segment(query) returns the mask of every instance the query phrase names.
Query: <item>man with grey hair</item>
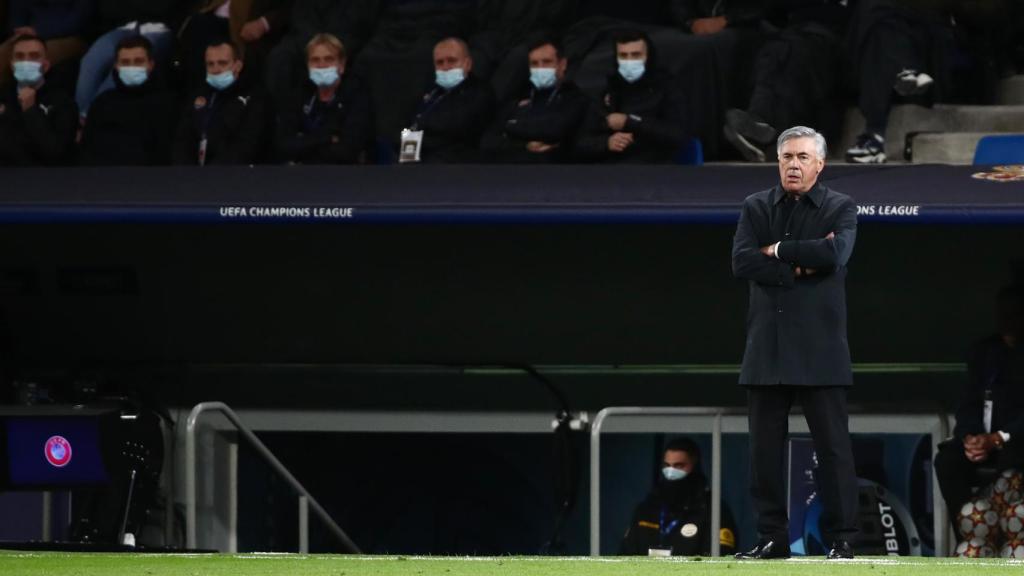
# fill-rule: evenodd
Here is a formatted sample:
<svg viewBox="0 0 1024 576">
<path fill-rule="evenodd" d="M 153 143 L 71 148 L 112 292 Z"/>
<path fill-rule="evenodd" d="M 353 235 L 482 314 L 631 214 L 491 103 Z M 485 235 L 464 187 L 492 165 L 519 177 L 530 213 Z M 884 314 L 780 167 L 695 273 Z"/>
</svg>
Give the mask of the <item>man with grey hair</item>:
<svg viewBox="0 0 1024 576">
<path fill-rule="evenodd" d="M 780 184 L 745 198 L 732 247 L 732 267 L 735 277 L 749 281 L 749 306 L 746 344 L 739 383 L 748 390 L 751 467 L 751 490 L 758 516 L 759 541 L 752 550 L 735 555 L 740 559 L 787 558 L 790 554 L 784 466 L 789 412 L 794 402 L 802 406 L 818 459 L 818 480 L 825 511 L 821 522 L 831 547 L 826 558 L 853 558 L 851 540 L 857 531 L 857 484 L 848 429 L 846 397 L 852 374 L 846 331 L 845 278 L 856 235 L 857 207 L 852 199 L 817 182 L 825 163 L 825 137 L 809 127 L 796 126 L 781 133 L 777 142 Z"/>
</svg>

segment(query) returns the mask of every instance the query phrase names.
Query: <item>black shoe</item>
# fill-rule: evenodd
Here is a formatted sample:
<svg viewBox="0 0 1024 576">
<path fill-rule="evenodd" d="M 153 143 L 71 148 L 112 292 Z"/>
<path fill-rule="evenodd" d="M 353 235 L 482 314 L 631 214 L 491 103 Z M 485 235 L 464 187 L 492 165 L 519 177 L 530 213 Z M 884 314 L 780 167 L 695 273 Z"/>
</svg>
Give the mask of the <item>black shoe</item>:
<svg viewBox="0 0 1024 576">
<path fill-rule="evenodd" d="M 844 540 L 837 540 L 834 541 L 830 550 L 825 559 L 833 560 L 832 559 L 854 559 L 854 553 L 852 547 L 848 541 Z"/>
<path fill-rule="evenodd" d="M 776 132 L 774 128 L 746 111 L 735 109 L 726 111 L 725 124 L 723 131 L 726 138 L 748 161 L 762 162 L 766 160 L 765 148 L 772 142 L 775 137 Z"/>
<path fill-rule="evenodd" d="M 865 132 L 857 137 L 856 144 L 847 150 L 845 156 L 847 162 L 861 164 L 882 163 L 886 163 L 886 155 L 884 151 L 884 140 L 882 136 L 878 134 Z"/>
<path fill-rule="evenodd" d="M 736 553 L 735 558 L 741 560 L 753 560 L 784 559 L 790 557 L 790 549 L 788 543 L 782 540 L 762 539 L 754 548 L 748 551 Z"/>
</svg>

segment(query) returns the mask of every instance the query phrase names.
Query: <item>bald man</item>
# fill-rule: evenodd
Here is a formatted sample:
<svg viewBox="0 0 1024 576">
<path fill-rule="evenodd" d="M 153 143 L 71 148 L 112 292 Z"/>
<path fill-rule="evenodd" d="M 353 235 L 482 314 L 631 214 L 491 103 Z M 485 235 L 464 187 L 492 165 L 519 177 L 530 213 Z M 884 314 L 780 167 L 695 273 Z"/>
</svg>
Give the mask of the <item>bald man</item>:
<svg viewBox="0 0 1024 576">
<path fill-rule="evenodd" d="M 466 44 L 462 39 L 451 37 L 438 41 L 433 50 L 434 80 L 420 100 L 403 133 L 399 159 L 403 161 L 421 161 L 427 163 L 474 163 L 480 160 L 480 139 L 493 114 L 494 98 L 490 85 L 476 78 L 472 73 L 473 62 Z M 411 142 L 419 142 L 418 154 L 412 150 Z"/>
</svg>

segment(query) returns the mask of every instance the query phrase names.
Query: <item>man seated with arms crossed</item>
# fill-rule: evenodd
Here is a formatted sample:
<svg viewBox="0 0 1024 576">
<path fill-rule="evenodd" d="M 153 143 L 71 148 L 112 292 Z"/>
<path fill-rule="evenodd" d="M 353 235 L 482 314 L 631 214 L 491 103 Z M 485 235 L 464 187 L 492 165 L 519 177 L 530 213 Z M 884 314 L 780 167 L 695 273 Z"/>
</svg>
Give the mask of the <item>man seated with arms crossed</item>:
<svg viewBox="0 0 1024 576">
<path fill-rule="evenodd" d="M 73 100 L 68 95 L 52 89 L 46 84 L 46 75 L 50 68 L 45 44 L 39 37 L 22 35 L 13 42 L 11 67 L 16 84 L 3 91 L 0 97 L 0 165 L 51 165 L 67 163 L 74 148 L 74 139 L 77 126 L 77 109 Z"/>
<path fill-rule="evenodd" d="M 114 79 L 115 89 L 102 93 L 93 101 L 84 129 L 82 143 L 82 163 L 92 165 L 159 165 L 168 163 L 175 108 L 174 96 L 164 89 L 158 75 L 151 42 L 143 36 L 130 36 L 120 41 L 115 52 Z"/>
<path fill-rule="evenodd" d="M 604 94 L 587 115 L 577 145 L 577 155 L 584 160 L 614 163 L 649 163 L 670 162 L 687 138 L 683 126 L 684 107 L 680 93 L 672 88 L 669 78 L 656 69 L 656 60 L 652 45 L 645 34 L 637 30 L 619 33 L 615 40 L 618 71 L 609 78 Z"/>
<path fill-rule="evenodd" d="M 532 44 L 528 57 L 530 85 L 526 93 L 504 104 L 495 123 L 484 137 L 482 147 L 494 160 L 512 163 L 540 163 L 566 161 L 570 156 L 573 140 L 588 106 L 586 96 L 570 81 L 565 80 L 567 61 L 560 46 L 553 40 L 545 39 Z"/>
<path fill-rule="evenodd" d="M 281 160 L 290 163 L 319 164 L 348 164 L 360 162 L 371 137 L 372 121 L 368 94 L 356 78 L 346 73 L 346 51 L 340 40 L 331 34 L 322 33 L 313 37 L 306 46 L 309 81 L 291 97 L 288 106 L 278 113 L 277 130 L 277 147 Z"/>
</svg>

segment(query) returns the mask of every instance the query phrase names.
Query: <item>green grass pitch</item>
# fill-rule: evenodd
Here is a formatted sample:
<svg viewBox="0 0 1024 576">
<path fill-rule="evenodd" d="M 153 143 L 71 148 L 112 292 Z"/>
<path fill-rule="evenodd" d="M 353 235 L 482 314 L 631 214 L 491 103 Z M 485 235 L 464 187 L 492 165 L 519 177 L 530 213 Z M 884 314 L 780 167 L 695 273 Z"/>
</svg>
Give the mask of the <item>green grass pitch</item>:
<svg viewBox="0 0 1024 576">
<path fill-rule="evenodd" d="M 952 559 L 876 557 L 844 561 L 825 561 L 821 559 L 795 559 L 783 561 L 741 562 L 729 559 L 566 558 L 536 557 L 466 558 L 448 557 L 360 556 L 276 554 L 199 555 L 101 554 L 16 552 L 0 552 L 0 575 L 11 576 L 345 576 L 581 576 L 796 575 L 818 576 L 845 575 L 893 576 L 918 575 L 922 576 L 1024 574 L 1024 560 L 984 559 L 964 560 Z"/>
</svg>

